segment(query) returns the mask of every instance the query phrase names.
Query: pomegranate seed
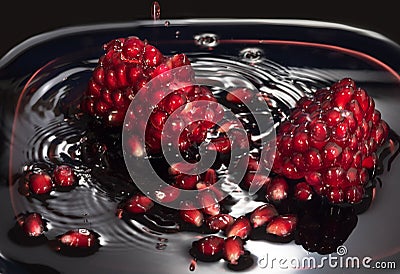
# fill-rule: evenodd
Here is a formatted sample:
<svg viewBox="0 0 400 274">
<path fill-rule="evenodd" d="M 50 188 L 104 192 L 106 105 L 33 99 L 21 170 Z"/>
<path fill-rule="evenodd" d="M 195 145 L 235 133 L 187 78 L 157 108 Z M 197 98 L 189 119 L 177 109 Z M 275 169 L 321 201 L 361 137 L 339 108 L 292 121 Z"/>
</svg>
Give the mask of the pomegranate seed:
<svg viewBox="0 0 400 274">
<path fill-rule="evenodd" d="M 270 222 L 269 222 L 266 228 L 266 232 L 269 234 L 272 234 L 280 237 L 284 237 L 288 236 L 293 233 L 296 227 L 297 221 L 297 217 L 293 215 L 281 215 L 276 217 Z"/>
<path fill-rule="evenodd" d="M 136 214 L 140 214 L 148 212 L 154 205 L 153 201 L 151 199 L 146 196 L 138 194 L 136 194 L 129 198 L 124 207 L 125 210 L 130 213 Z"/>
<path fill-rule="evenodd" d="M 261 174 L 252 172 L 248 172 L 245 176 L 243 180 L 245 189 L 249 189 L 251 185 L 259 187 L 260 186 L 267 185 L 271 180 L 268 176 Z"/>
<path fill-rule="evenodd" d="M 42 173 L 38 174 L 32 174 L 29 178 L 29 186 L 32 192 L 39 195 L 44 194 L 51 192 L 52 188 L 52 180 L 50 176 L 46 173 Z"/>
<path fill-rule="evenodd" d="M 227 237 L 237 236 L 243 239 L 247 238 L 251 231 L 251 225 L 249 220 L 244 216 L 241 216 L 235 220 L 232 225 L 228 226 L 225 232 Z"/>
<path fill-rule="evenodd" d="M 97 244 L 98 244 L 98 240 L 94 233 L 89 230 L 85 229 L 78 229 L 76 230 L 71 230 L 60 236 L 59 239 L 60 243 L 64 245 L 69 247 L 80 248 L 89 248 Z"/>
<path fill-rule="evenodd" d="M 53 173 L 53 176 L 55 184 L 63 187 L 66 186 L 72 186 L 75 182 L 75 177 L 74 172 L 70 166 L 66 165 L 61 165 L 56 167 Z"/>
<path fill-rule="evenodd" d="M 220 237 L 216 236 L 207 236 L 193 243 L 193 246 L 199 254 L 207 257 L 211 257 L 215 256 L 222 255 L 222 251 L 224 247 L 224 239 Z"/>
<path fill-rule="evenodd" d="M 288 194 L 289 187 L 287 182 L 284 177 L 278 176 L 277 177 L 273 177 L 270 183 L 268 185 L 267 183 L 266 196 L 267 200 L 276 202 L 287 198 Z"/>
<path fill-rule="evenodd" d="M 330 188 L 329 192 L 328 190 L 328 195 L 327 197 L 330 202 L 335 204 L 340 203 L 342 203 L 344 200 L 344 194 L 342 189 L 337 187 L 332 187 L 334 188 Z"/>
<path fill-rule="evenodd" d="M 187 190 L 194 190 L 196 187 L 196 185 L 200 179 L 198 175 L 194 175 L 180 174 L 181 175 L 177 175 L 175 182 L 175 186 L 182 189 Z"/>
<path fill-rule="evenodd" d="M 185 203 L 187 204 L 184 204 L 179 212 L 181 219 L 185 222 L 194 225 L 194 226 L 199 227 L 203 224 L 204 218 L 203 213 L 199 210 L 193 207 L 194 206 L 190 203 Z"/>
<path fill-rule="evenodd" d="M 250 221 L 253 225 L 254 228 L 256 228 L 263 225 L 267 223 L 273 218 L 278 215 L 278 213 L 274 206 L 271 204 L 265 204 L 260 206 L 253 210 L 250 217 Z"/>
<path fill-rule="evenodd" d="M 25 233 L 29 236 L 34 237 L 38 237 L 42 235 L 44 231 L 45 226 L 42 217 L 39 213 L 30 213 L 22 219 L 22 228 Z"/>
<path fill-rule="evenodd" d="M 241 238 L 236 236 L 235 236 L 225 239 L 223 252 L 224 258 L 227 261 L 231 264 L 236 264 L 238 263 L 238 259 L 244 254 L 244 251 L 243 242 Z"/>
<path fill-rule="evenodd" d="M 295 187 L 294 195 L 296 199 L 302 201 L 306 201 L 311 200 L 313 196 L 313 192 L 311 187 L 308 183 L 304 182 L 299 182 L 301 183 L 297 183 Z"/>
<path fill-rule="evenodd" d="M 199 193 L 200 203 L 203 208 L 203 212 L 207 214 L 212 216 L 216 215 L 220 213 L 220 206 L 216 197 L 212 191 L 204 190 Z"/>
<path fill-rule="evenodd" d="M 216 214 L 218 215 L 211 216 L 206 219 L 206 224 L 211 230 L 216 231 L 224 230 L 234 222 L 234 218 L 231 215 L 227 214 Z"/>
<path fill-rule="evenodd" d="M 362 186 L 354 186 L 349 188 L 348 188 L 345 193 L 345 199 L 348 203 L 355 204 L 361 202 L 364 194 L 364 188 L 363 190 Z"/>
</svg>

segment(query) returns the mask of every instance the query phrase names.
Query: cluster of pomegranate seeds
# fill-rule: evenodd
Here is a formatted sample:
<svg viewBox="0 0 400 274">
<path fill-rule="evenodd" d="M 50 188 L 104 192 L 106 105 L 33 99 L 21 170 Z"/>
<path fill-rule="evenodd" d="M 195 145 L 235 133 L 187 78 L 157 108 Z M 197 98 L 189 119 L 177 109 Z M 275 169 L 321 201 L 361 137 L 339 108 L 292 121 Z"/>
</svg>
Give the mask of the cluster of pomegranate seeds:
<svg viewBox="0 0 400 274">
<path fill-rule="evenodd" d="M 362 200 L 365 186 L 369 180 L 369 171 L 374 170 L 377 160 L 376 150 L 385 142 L 388 135 L 389 128 L 385 121 L 381 119 L 381 114 L 375 107 L 374 101 L 365 90 L 357 86 L 352 79 L 346 78 L 334 83 L 331 87 L 317 90 L 312 98 L 303 97 L 292 111 L 287 120 L 279 126 L 277 134 L 277 150 L 272 171 L 289 179 L 304 179 L 314 190 L 317 194 L 325 197 L 331 202 L 336 204 L 345 203 L 355 204 Z"/>
<path fill-rule="evenodd" d="M 351 79 L 345 78 L 324 89 L 317 90 L 312 98 L 306 97 L 301 98 L 286 120 L 279 125 L 277 132 L 277 148 L 271 175 L 265 172 L 268 159 L 258 159 L 255 155 L 250 156 L 245 176 L 239 184 L 242 191 L 248 191 L 252 183 L 261 186 L 256 196 L 259 205 L 248 213 L 235 217 L 220 190 L 214 187 L 219 178 L 215 166 L 201 174 L 191 175 L 185 172 L 185 163 L 168 164 L 167 171 L 170 184 L 156 191 L 156 198 L 159 202 L 168 203 L 178 200 L 182 190 L 195 190 L 199 192 L 197 201 L 183 201 L 179 209 L 167 209 L 137 190 L 127 191 L 128 195 L 119 205 L 116 216 L 129 218 L 154 217 L 148 219 L 155 222 L 157 214 L 167 221 L 169 217 L 178 224 L 177 229 L 201 232 L 205 236 L 193 242 L 189 252 L 197 261 L 226 261 L 230 269 L 241 269 L 238 265 L 252 263 L 252 259 L 245 247 L 248 240 L 263 240 L 277 242 L 288 242 L 294 240 L 308 250 L 326 253 L 344 242 L 354 227 L 357 219 L 353 208 L 367 197 L 372 200 L 372 195 L 365 195 L 369 178 L 377 163 L 377 151 L 384 143 L 388 135 L 389 128 L 377 110 L 373 99 Z M 215 124 L 223 119 L 224 111 L 209 88 L 191 84 L 173 89 L 169 84 L 173 80 L 171 70 L 191 66 L 188 58 L 182 53 L 167 58 L 156 47 L 136 37 L 113 39 L 104 46 L 105 53 L 99 60 L 80 105 L 82 111 L 109 127 L 120 127 L 127 116 L 125 127 L 134 131 L 145 132 L 144 148 L 139 136 L 132 134 L 128 142 L 131 156 L 142 157 L 146 151 L 152 155 L 161 153 L 161 136 L 171 136 L 176 132 L 181 132 L 176 143 L 180 152 L 187 152 L 203 143 L 211 129 L 218 133 L 217 137 L 209 139 L 207 149 L 215 150 L 218 156 L 216 165 L 222 165 L 232 147 L 242 145 L 234 141 L 245 139 L 251 141 L 251 130 L 241 131 L 230 121 L 218 128 Z M 24 183 L 24 194 L 40 196 L 49 193 L 53 190 L 73 187 L 77 181 L 74 171 L 69 165 L 59 165 L 54 168 L 44 169 L 29 173 Z M 55 241 L 56 249 L 65 255 L 90 255 L 100 247 L 99 236 L 93 231 L 85 229 L 75 229 L 58 236 Z M 25 234 L 33 238 L 42 236 L 46 227 L 42 215 L 31 213 L 19 219 L 18 224 Z M 249 103 L 258 97 L 257 93 L 245 88 L 237 88 L 226 95 L 226 102 L 233 104 Z M 157 83 L 160 87 L 171 91 L 167 96 L 164 91 L 156 91 L 141 98 L 138 93 L 143 87 L 144 93 L 150 90 L 147 86 L 156 76 L 160 76 Z M 135 97 L 144 104 L 128 112 L 128 107 Z M 143 107 L 151 105 L 151 113 L 148 120 L 142 117 Z M 189 70 L 180 81 L 189 83 L 193 76 Z M 107 148 L 96 147 L 94 153 L 107 154 Z M 229 140 L 226 133 L 230 130 L 235 133 L 233 140 Z M 165 131 L 166 125 L 170 125 L 171 132 Z M 341 207 L 345 204 L 351 207 Z"/>
<path fill-rule="evenodd" d="M 189 147 L 199 145 L 206 139 L 207 131 L 215 124 L 209 121 L 210 119 L 218 121 L 224 116 L 223 109 L 219 108 L 217 104 L 213 105 L 207 105 L 202 101 L 217 102 L 216 98 L 208 88 L 204 86 L 193 85 L 187 87 L 175 90 L 160 101 L 151 113 L 146 129 L 146 148 L 150 154 L 156 154 L 161 152 L 161 131 L 162 133 L 166 122 L 174 112 L 174 116 L 169 122 L 172 126 L 169 131 L 164 131 L 163 135 L 172 136 L 177 132 L 181 132 L 178 142 L 179 151 L 187 151 Z M 199 105 L 194 104 L 199 100 L 203 102 Z M 182 107 L 180 111 L 178 109 Z"/>
</svg>

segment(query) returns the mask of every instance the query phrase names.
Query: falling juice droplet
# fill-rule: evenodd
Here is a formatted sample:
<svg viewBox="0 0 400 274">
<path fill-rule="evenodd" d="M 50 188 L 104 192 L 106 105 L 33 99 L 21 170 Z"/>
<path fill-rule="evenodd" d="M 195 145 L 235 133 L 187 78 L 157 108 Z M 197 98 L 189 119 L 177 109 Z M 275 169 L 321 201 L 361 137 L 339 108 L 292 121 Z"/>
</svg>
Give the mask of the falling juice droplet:
<svg viewBox="0 0 400 274">
<path fill-rule="evenodd" d="M 165 21 L 164 24 L 164 26 L 168 27 L 170 25 L 170 21 Z"/>
<path fill-rule="evenodd" d="M 189 269 L 190 271 L 194 271 L 196 268 L 197 263 L 195 259 L 193 259 L 190 264 Z"/>
<path fill-rule="evenodd" d="M 176 39 L 178 39 L 180 35 L 180 31 L 176 31 L 175 36 Z"/>
<path fill-rule="evenodd" d="M 160 18 L 160 6 L 158 2 L 156 1 L 154 1 L 151 8 L 151 16 L 154 21 L 159 20 Z"/>
</svg>

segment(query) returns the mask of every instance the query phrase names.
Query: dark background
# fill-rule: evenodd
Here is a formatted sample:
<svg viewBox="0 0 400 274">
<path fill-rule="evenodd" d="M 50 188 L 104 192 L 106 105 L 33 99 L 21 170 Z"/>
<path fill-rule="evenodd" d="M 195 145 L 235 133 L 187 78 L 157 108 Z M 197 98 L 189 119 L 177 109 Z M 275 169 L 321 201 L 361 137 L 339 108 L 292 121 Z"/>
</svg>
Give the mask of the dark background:
<svg viewBox="0 0 400 274">
<path fill-rule="evenodd" d="M 327 1 L 257 0 L 232 1 L 224 0 L 159 0 L 161 8 L 161 19 L 184 18 L 279 18 L 308 19 L 340 23 L 377 32 L 400 44 L 400 18 L 398 9 L 393 6 L 395 1 L 389 4 L 383 0 L 379 1 Z M 34 35 L 62 27 L 96 23 L 123 22 L 150 18 L 150 8 L 153 0 L 138 0 L 120 1 L 116 0 L 96 1 L 74 1 L 70 0 L 52 1 L 28 1 L 8 0 L 1 3 L 0 28 L 0 57 L 17 44 Z"/>
</svg>

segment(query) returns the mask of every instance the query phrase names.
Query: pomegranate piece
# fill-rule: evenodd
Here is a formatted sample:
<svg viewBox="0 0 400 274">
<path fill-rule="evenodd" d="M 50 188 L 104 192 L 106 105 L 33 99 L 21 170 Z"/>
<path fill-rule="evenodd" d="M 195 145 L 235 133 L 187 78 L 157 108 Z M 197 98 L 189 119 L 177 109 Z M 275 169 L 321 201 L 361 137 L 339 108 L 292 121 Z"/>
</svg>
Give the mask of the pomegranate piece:
<svg viewBox="0 0 400 274">
<path fill-rule="evenodd" d="M 55 168 L 53 172 L 53 176 L 54 182 L 57 186 L 66 187 L 72 186 L 75 182 L 75 175 L 73 170 L 70 166 L 66 165 L 60 165 Z"/>
<path fill-rule="evenodd" d="M 344 78 L 327 88 L 317 90 L 312 98 L 304 97 L 300 99 L 286 121 L 279 126 L 277 132 L 277 147 L 274 164 L 272 170 L 279 175 L 295 180 L 303 178 L 313 189 L 317 194 L 322 196 L 332 203 L 337 204 L 348 203 L 353 204 L 358 203 L 362 200 L 364 191 L 360 190 L 359 186 L 365 186 L 368 179 L 368 170 L 374 169 L 377 161 L 376 151 L 387 139 L 389 128 L 386 122 L 382 119 L 379 111 L 375 109 L 375 104 L 373 98 L 369 96 L 365 90 L 357 86 L 351 78 Z M 297 195 L 301 199 L 309 199 L 307 194 L 311 191 L 300 191 L 301 195 Z"/>
<path fill-rule="evenodd" d="M 276 217 L 267 225 L 266 229 L 266 233 L 275 235 L 279 237 L 284 237 L 288 236 L 293 233 L 296 227 L 297 221 L 297 217 L 294 215 L 286 214 L 288 215 L 281 215 Z"/>
<path fill-rule="evenodd" d="M 267 223 L 273 219 L 274 217 L 278 215 L 278 213 L 275 207 L 271 204 L 264 204 L 254 209 L 250 216 L 250 221 L 252 224 L 254 228 L 260 227 L 261 226 Z"/>
<path fill-rule="evenodd" d="M 294 195 L 297 200 L 303 201 L 307 201 L 312 199 L 313 195 L 313 190 L 311 186 L 307 183 L 305 182 L 301 182 L 296 184 L 294 192 Z"/>
<path fill-rule="evenodd" d="M 243 241 L 240 237 L 234 236 L 226 239 L 225 238 L 223 253 L 224 259 L 230 263 L 231 264 L 237 264 L 239 259 L 244 253 Z"/>
<path fill-rule="evenodd" d="M 204 215 L 203 214 L 200 210 L 195 208 L 192 203 L 184 203 L 182 206 L 181 210 L 179 212 L 180 217 L 184 222 L 188 223 L 197 227 L 200 227 L 203 223 L 204 219 Z"/>
<path fill-rule="evenodd" d="M 125 204 L 124 209 L 127 212 L 134 214 L 142 214 L 148 212 L 154 205 L 153 201 L 149 198 L 146 196 L 140 194 L 136 194 L 129 198 Z"/>
<path fill-rule="evenodd" d="M 289 186 L 285 178 L 281 176 L 276 176 L 271 179 L 271 182 L 268 183 L 266 189 L 266 196 L 267 200 L 273 202 L 277 202 L 286 199 L 288 195 Z"/>
<path fill-rule="evenodd" d="M 53 185 L 52 179 L 51 179 L 50 175 L 44 172 L 36 174 L 33 174 L 29 176 L 29 187 L 32 192 L 37 195 L 46 194 L 52 191 Z"/>
<path fill-rule="evenodd" d="M 19 222 L 23 230 L 26 234 L 27 235 L 33 237 L 37 237 L 42 236 L 45 228 L 45 223 L 42 217 L 39 213 L 30 213 L 22 218 Z"/>
<path fill-rule="evenodd" d="M 211 235 L 213 236 L 208 236 L 204 237 L 199 240 L 193 242 L 192 245 L 191 254 L 197 259 L 204 261 L 215 261 L 221 259 L 225 241 L 222 237 Z"/>
<path fill-rule="evenodd" d="M 81 228 L 83 229 L 71 230 L 62 235 L 58 237 L 59 242 L 63 245 L 69 247 L 77 248 L 81 248 L 83 249 L 92 247 L 96 245 L 98 245 L 98 240 L 96 236 L 92 231 L 85 229 Z"/>
<path fill-rule="evenodd" d="M 226 236 L 228 237 L 237 236 L 243 239 L 247 238 L 250 233 L 252 228 L 250 222 L 248 218 L 244 216 L 241 216 L 235 220 L 232 225 L 228 226 L 225 232 Z"/>
<path fill-rule="evenodd" d="M 216 215 L 220 213 L 220 205 L 217 199 L 217 198 L 213 192 L 208 190 L 202 190 L 199 195 L 200 201 L 200 203 L 203 209 L 202 209 L 204 213 L 212 216 Z"/>
<path fill-rule="evenodd" d="M 216 214 L 218 215 L 211 216 L 206 219 L 206 225 L 213 231 L 219 231 L 224 230 L 234 222 L 234 218 L 231 215 L 227 214 Z"/>
</svg>

